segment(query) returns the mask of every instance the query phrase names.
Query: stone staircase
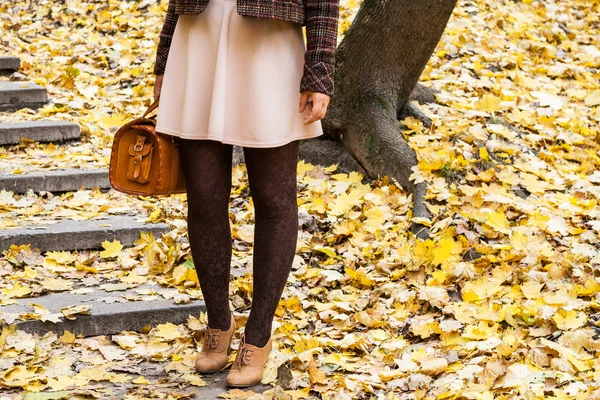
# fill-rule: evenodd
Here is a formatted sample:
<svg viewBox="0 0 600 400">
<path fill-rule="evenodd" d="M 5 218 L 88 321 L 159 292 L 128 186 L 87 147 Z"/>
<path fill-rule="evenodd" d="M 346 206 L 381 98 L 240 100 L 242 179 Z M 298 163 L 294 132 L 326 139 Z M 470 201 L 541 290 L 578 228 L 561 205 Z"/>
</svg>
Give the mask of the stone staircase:
<svg viewBox="0 0 600 400">
<path fill-rule="evenodd" d="M 49 330 L 61 331 L 65 329 L 86 335 L 101 335 L 117 333 L 123 330 L 139 330 L 143 325 L 171 322 L 176 324 L 186 322 L 188 315 L 197 315 L 205 309 L 202 301 L 194 301 L 181 305 L 170 299 L 162 298 L 152 301 L 127 301 L 110 304 L 102 303 L 101 297 L 106 295 L 115 296 L 101 291 L 77 295 L 66 292 L 56 292 L 36 298 L 18 298 L 16 304 L 0 307 L 0 315 L 26 313 L 31 301 L 46 306 L 53 314 L 67 305 L 95 302 L 90 316 L 83 315 L 74 320 L 62 319 L 60 323 L 42 322 L 38 320 L 14 320 L 20 329 L 43 334 Z M 47 224 L 4 228 L 0 227 L 0 251 L 4 252 L 12 245 L 31 244 L 31 248 L 38 248 L 42 251 L 69 251 L 101 248 L 101 242 L 117 240 L 126 247 L 132 245 L 140 236 L 140 232 L 152 232 L 156 238 L 170 231 L 169 225 L 162 223 L 146 223 L 138 215 L 125 216 L 113 216 L 101 219 L 80 221 L 68 219 L 50 220 Z M 71 169 L 43 170 L 22 174 L 12 174 L 8 171 L 0 171 L 0 189 L 25 194 L 28 190 L 60 193 L 94 188 L 111 189 L 107 169 Z M 0 146 L 19 144 L 23 138 L 38 142 L 61 142 L 76 141 L 80 139 L 79 125 L 64 121 L 32 121 L 17 123 L 0 123 Z M 36 109 L 48 102 L 46 89 L 30 82 L 8 81 L 7 76 L 18 70 L 20 63 L 17 57 L 0 57 L 0 74 L 6 77 L 0 81 L 0 111 L 15 111 L 25 107 Z M 138 288 L 132 288 L 116 294 L 129 298 Z M 158 292 L 162 288 L 154 287 Z"/>
</svg>

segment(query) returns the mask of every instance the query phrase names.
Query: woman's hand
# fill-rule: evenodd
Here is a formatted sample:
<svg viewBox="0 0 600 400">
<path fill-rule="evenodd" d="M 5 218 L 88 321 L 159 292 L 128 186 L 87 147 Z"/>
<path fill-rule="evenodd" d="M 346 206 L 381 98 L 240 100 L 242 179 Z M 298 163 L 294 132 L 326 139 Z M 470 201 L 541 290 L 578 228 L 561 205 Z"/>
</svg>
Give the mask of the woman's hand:
<svg viewBox="0 0 600 400">
<path fill-rule="evenodd" d="M 156 76 L 154 87 L 154 101 L 156 101 L 159 99 L 162 86 L 162 85 L 164 74 L 162 74 Z"/>
<path fill-rule="evenodd" d="M 304 124 L 307 125 L 315 121 L 322 119 L 326 114 L 327 108 L 329 104 L 331 96 L 320 92 L 302 91 L 300 99 L 299 112 L 302 113 L 308 105 L 311 114 L 305 117 Z M 312 101 L 308 101 L 310 96 Z"/>
</svg>

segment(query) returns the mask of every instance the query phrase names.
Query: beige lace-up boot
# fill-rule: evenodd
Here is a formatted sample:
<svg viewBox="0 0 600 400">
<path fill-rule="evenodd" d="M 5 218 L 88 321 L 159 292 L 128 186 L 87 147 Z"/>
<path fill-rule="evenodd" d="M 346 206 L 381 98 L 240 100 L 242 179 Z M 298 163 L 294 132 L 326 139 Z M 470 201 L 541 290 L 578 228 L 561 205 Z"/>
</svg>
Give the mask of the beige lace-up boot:
<svg viewBox="0 0 600 400">
<path fill-rule="evenodd" d="M 260 348 L 245 342 L 245 334 L 242 334 L 238 351 L 236 358 L 226 378 L 226 385 L 233 387 L 246 387 L 254 385 L 258 383 L 262 380 L 263 370 L 272 348 L 272 337 L 270 337 L 267 343 L 264 347 Z"/>
<path fill-rule="evenodd" d="M 197 356 L 195 360 L 195 369 L 201 373 L 211 373 L 220 371 L 226 366 L 229 358 L 231 342 L 236 329 L 234 317 L 232 313 L 230 329 L 226 331 L 217 329 L 206 328 L 203 333 L 204 339 L 203 345 L 201 351 Z"/>
</svg>

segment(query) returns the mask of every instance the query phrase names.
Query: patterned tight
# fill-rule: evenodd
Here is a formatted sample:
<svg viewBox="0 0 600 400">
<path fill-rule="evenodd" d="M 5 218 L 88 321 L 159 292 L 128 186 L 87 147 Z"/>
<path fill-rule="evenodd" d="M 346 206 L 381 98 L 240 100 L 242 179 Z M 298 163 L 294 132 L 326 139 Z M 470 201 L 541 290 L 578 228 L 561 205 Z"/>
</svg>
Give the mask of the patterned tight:
<svg viewBox="0 0 600 400">
<path fill-rule="evenodd" d="M 271 336 L 272 321 L 292 266 L 298 234 L 298 211 L 296 178 L 299 142 L 293 141 L 285 145 L 271 148 L 243 148 L 251 194 L 255 211 L 255 224 L 253 254 L 253 296 L 251 310 L 245 330 L 246 342 L 262 348 Z M 192 140 L 180 139 L 180 148 L 187 188 L 188 208 L 188 233 L 192 256 L 207 309 L 208 326 L 213 329 L 227 330 L 230 325 L 229 292 L 230 266 L 232 251 L 232 241 L 228 211 L 231 186 L 232 145 L 210 140 Z"/>
</svg>

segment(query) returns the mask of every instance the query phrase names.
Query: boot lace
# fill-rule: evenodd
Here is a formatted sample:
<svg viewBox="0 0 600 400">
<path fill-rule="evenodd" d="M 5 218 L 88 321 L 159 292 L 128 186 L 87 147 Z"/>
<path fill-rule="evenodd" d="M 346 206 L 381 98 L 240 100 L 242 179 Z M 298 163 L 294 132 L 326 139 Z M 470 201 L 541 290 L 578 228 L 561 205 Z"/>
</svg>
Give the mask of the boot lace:
<svg viewBox="0 0 600 400">
<path fill-rule="evenodd" d="M 207 350 L 213 350 L 217 348 L 219 342 L 220 336 L 217 332 L 213 332 L 208 328 L 207 328 L 204 333 L 205 333 L 205 341 L 207 348 Z"/>
<path fill-rule="evenodd" d="M 254 354 L 254 350 L 248 348 L 244 346 L 242 346 L 240 350 L 240 356 L 239 358 L 240 362 L 240 366 L 247 365 L 249 365 L 251 359 L 253 354 Z"/>
</svg>

